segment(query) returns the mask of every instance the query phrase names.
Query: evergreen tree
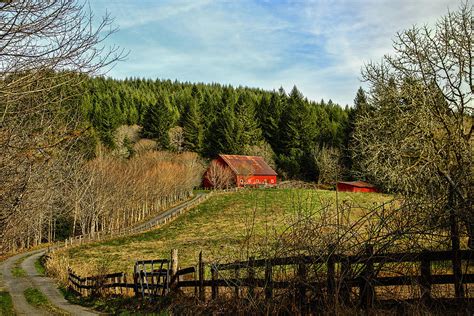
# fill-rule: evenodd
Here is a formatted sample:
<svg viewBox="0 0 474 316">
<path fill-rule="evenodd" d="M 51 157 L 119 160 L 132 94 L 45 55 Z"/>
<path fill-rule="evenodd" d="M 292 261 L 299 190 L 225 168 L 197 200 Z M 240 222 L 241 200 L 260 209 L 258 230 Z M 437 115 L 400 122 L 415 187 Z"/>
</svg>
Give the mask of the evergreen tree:
<svg viewBox="0 0 474 316">
<path fill-rule="evenodd" d="M 215 118 L 209 127 L 207 135 L 207 144 L 208 142 L 207 154 L 212 157 L 222 153 L 229 154 L 239 154 L 243 152 L 243 147 L 241 143 L 242 129 L 241 124 L 235 114 L 235 100 L 233 90 L 229 88 L 225 88 L 222 93 L 219 106 Z"/>
<path fill-rule="evenodd" d="M 183 123 L 184 145 L 185 149 L 197 152 L 201 152 L 202 148 L 204 128 L 199 107 L 198 104 L 198 100 L 193 98 L 187 103 L 185 107 L 185 111 L 183 117 Z"/>
<path fill-rule="evenodd" d="M 255 145 L 259 143 L 262 139 L 262 132 L 257 122 L 255 112 L 255 108 L 253 102 L 247 93 L 241 93 L 237 101 L 235 108 L 235 112 L 236 120 L 238 124 L 236 128 L 240 130 L 236 133 L 240 135 L 240 139 L 235 140 L 241 143 L 242 147 L 246 147 Z"/>
<path fill-rule="evenodd" d="M 266 95 L 262 97 L 258 111 L 259 119 L 263 135 L 267 142 L 275 149 L 278 145 L 279 131 L 279 127 L 282 109 L 282 105 L 280 96 L 276 92 L 273 92 L 269 100 Z"/>
<path fill-rule="evenodd" d="M 301 126 L 302 122 L 301 120 L 304 113 L 302 113 L 303 107 L 303 97 L 302 95 L 295 86 L 292 90 L 288 99 L 287 104 L 285 108 L 285 114 L 282 118 L 280 122 L 280 133 L 279 148 L 280 152 L 285 153 L 289 153 L 292 148 L 302 148 L 302 133 Z"/>
<path fill-rule="evenodd" d="M 369 106 L 365 92 L 362 88 L 363 87 L 359 87 L 356 96 L 354 100 L 354 108 L 356 113 L 358 112 L 361 114 L 369 110 Z"/>
<path fill-rule="evenodd" d="M 178 117 L 178 112 L 176 108 L 170 104 L 169 100 L 167 96 L 161 96 L 158 101 L 154 106 L 150 106 L 145 116 L 143 127 L 143 136 L 149 138 L 155 139 L 160 145 L 163 149 L 169 148 L 169 129 L 174 126 L 176 121 Z"/>
<path fill-rule="evenodd" d="M 361 167 L 358 162 L 353 160 L 353 157 L 357 154 L 354 152 L 358 145 L 357 140 L 353 138 L 353 135 L 358 118 L 364 116 L 370 111 L 370 107 L 367 101 L 367 98 L 364 90 L 360 86 L 354 100 L 354 108 L 350 112 L 348 116 L 348 121 L 347 128 L 345 133 L 346 139 L 346 144 L 345 149 L 343 155 L 343 160 L 347 170 L 350 170 L 350 174 L 351 178 L 358 179 L 365 179 L 365 177 Z"/>
<path fill-rule="evenodd" d="M 243 154 L 244 145 L 241 141 L 242 137 L 242 130 L 241 125 L 239 121 L 236 116 L 232 106 L 227 106 L 222 112 L 222 114 L 218 120 L 217 139 L 218 146 L 217 149 L 219 153 L 236 154 Z"/>
<path fill-rule="evenodd" d="M 279 162 L 289 177 L 296 178 L 301 178 L 314 179 L 315 175 L 315 167 L 310 153 L 316 144 L 316 139 L 318 132 L 318 123 L 316 119 L 316 108 L 305 101 L 300 91 L 295 86 L 291 91 L 286 103 L 285 109 L 280 121 L 279 146 Z"/>
<path fill-rule="evenodd" d="M 292 177 L 305 177 L 314 180 L 310 174 L 313 173 L 311 149 L 325 145 L 339 147 L 347 143 L 347 111 L 331 101 L 318 103 L 310 102 L 294 87 L 289 96 L 283 88 L 272 92 L 243 87 L 235 88 L 218 84 L 195 84 L 166 80 L 154 80 L 135 78 L 128 78 L 124 80 L 105 79 L 101 76 L 84 81 L 88 92 L 84 94 L 82 107 L 95 131 L 103 143 L 112 143 L 114 130 L 121 124 L 137 124 L 143 126 L 143 135 L 158 140 L 161 148 L 168 148 L 168 130 L 177 124 L 182 127 L 184 141 L 186 149 L 197 151 L 207 157 L 213 157 L 219 153 L 227 153 L 242 154 L 256 152 L 266 141 L 276 154 L 277 167 Z"/>
</svg>

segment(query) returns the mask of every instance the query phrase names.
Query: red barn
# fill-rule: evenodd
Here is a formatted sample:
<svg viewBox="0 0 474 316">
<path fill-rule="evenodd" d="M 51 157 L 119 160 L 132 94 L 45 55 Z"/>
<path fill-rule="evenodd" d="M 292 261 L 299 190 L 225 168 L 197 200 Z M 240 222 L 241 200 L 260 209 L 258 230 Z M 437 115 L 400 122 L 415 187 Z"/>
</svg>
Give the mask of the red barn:
<svg viewBox="0 0 474 316">
<path fill-rule="evenodd" d="M 228 167 L 231 171 L 234 178 L 234 182 L 237 187 L 267 185 L 276 185 L 277 181 L 277 174 L 265 161 L 262 157 L 258 156 L 225 155 L 221 155 L 215 160 L 219 165 Z M 213 184 L 209 181 L 207 176 L 205 175 L 203 183 L 205 187 L 213 187 Z M 205 172 L 208 174 L 209 170 Z"/>
<path fill-rule="evenodd" d="M 353 181 L 351 182 L 338 182 L 337 185 L 337 191 L 346 192 L 378 192 L 377 188 L 373 185 L 362 181 Z"/>
</svg>

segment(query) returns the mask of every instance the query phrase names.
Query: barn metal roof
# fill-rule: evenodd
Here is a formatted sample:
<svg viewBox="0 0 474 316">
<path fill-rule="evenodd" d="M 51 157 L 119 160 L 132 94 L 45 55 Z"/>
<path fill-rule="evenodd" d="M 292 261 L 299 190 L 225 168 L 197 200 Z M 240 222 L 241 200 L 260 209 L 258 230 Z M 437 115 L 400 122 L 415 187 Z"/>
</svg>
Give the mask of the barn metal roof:
<svg viewBox="0 0 474 316">
<path fill-rule="evenodd" d="M 278 175 L 265 161 L 262 157 L 258 156 L 253 156 L 231 155 L 219 155 L 227 164 L 237 175 Z"/>
<path fill-rule="evenodd" d="M 347 182 L 342 181 L 338 182 L 338 183 L 350 185 L 355 187 L 366 188 L 376 188 L 375 186 L 369 183 L 362 181 L 353 181 Z"/>
</svg>

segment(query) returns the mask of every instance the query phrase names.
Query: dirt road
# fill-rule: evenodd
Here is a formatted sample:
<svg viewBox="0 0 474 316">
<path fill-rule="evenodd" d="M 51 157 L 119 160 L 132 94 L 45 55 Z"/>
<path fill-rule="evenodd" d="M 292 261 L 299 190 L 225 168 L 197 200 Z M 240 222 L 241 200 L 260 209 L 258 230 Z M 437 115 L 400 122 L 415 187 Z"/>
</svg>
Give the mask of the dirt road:
<svg viewBox="0 0 474 316">
<path fill-rule="evenodd" d="M 34 265 L 35 261 L 47 251 L 45 250 L 34 250 L 11 257 L 0 263 L 0 290 L 4 290 L 10 293 L 13 303 L 15 311 L 18 315 L 48 315 L 50 314 L 29 304 L 25 299 L 24 292 L 27 288 L 35 288 L 41 291 L 48 299 L 52 305 L 72 315 L 98 315 L 98 313 L 81 306 L 69 303 L 63 296 L 58 289 L 53 279 L 38 274 Z M 134 227 L 134 233 L 145 231 L 160 223 L 165 219 L 179 215 L 183 210 L 205 194 L 200 193 L 190 200 L 170 209 L 143 223 Z M 19 266 L 26 272 L 26 276 L 20 277 L 13 276 L 12 270 L 23 257 L 24 259 Z"/>
</svg>

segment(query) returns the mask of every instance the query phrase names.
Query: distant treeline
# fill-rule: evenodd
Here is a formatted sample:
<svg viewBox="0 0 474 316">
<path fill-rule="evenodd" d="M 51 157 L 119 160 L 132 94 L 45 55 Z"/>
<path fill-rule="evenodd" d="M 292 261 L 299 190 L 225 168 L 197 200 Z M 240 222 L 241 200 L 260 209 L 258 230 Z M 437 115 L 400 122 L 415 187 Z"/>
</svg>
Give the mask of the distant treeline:
<svg viewBox="0 0 474 316">
<path fill-rule="evenodd" d="M 99 77 L 87 79 L 86 90 L 82 99 L 82 108 L 101 142 L 112 148 L 117 145 L 113 132 L 121 125 L 139 125 L 143 127 L 142 137 L 157 141 L 158 149 L 194 151 L 209 159 L 220 153 L 233 154 L 250 154 L 261 155 L 275 164 L 280 174 L 288 178 L 297 178 L 316 181 L 320 172 L 316 159 L 322 148 L 338 149 L 343 154 L 337 157 L 343 166 L 350 167 L 350 159 L 346 149 L 350 132 L 350 109 L 328 101 L 313 102 L 304 97 L 295 86 L 289 94 L 281 88 L 277 91 L 266 91 L 259 89 L 243 87 L 236 88 L 218 84 L 196 84 L 165 80 L 135 79 L 116 80 Z M 126 138 L 120 142 L 127 143 Z"/>
</svg>

